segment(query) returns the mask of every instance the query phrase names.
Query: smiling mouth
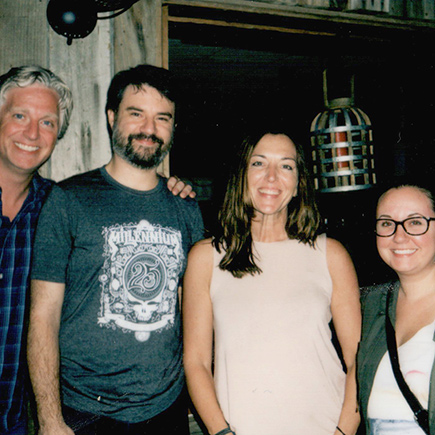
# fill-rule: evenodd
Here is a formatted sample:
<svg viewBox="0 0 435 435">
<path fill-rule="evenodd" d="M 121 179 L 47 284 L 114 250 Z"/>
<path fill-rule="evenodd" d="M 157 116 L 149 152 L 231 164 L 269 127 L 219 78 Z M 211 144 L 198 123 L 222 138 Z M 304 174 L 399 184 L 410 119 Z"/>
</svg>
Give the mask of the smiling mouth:
<svg viewBox="0 0 435 435">
<path fill-rule="evenodd" d="M 15 145 L 20 149 L 29 152 L 33 152 L 38 150 L 39 148 L 38 146 L 34 146 L 24 145 L 25 144 L 15 142 Z"/>
<path fill-rule="evenodd" d="M 130 144 L 134 141 L 143 146 L 150 147 L 155 147 L 161 145 L 163 145 L 164 142 L 160 139 L 154 135 L 137 134 L 133 134 L 128 137 Z"/>
<path fill-rule="evenodd" d="M 142 145 L 149 146 L 154 146 L 159 145 L 156 142 L 151 139 L 147 138 L 141 139 L 134 138 L 133 141 Z"/>
<path fill-rule="evenodd" d="M 407 249 L 399 250 L 398 249 L 391 251 L 395 254 L 402 255 L 409 255 L 414 253 L 415 251 L 416 253 L 416 249 Z"/>
<path fill-rule="evenodd" d="M 265 189 L 259 189 L 259 192 L 262 194 L 271 195 L 275 196 L 279 195 L 279 192 L 275 190 Z"/>
</svg>

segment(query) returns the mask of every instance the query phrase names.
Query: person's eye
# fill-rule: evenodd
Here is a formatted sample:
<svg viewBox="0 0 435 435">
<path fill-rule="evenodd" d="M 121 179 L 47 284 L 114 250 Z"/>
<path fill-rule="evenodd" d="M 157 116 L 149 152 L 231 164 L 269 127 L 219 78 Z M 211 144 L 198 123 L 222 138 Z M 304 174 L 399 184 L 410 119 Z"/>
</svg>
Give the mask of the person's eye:
<svg viewBox="0 0 435 435">
<path fill-rule="evenodd" d="M 262 166 L 263 163 L 260 161 L 253 161 L 252 163 L 251 161 L 251 166 L 258 167 Z"/>
<path fill-rule="evenodd" d="M 157 118 L 159 120 L 157 121 L 166 122 L 164 123 L 170 122 L 171 118 L 166 116 L 161 116 Z"/>
<path fill-rule="evenodd" d="M 21 113 L 17 113 L 13 115 L 13 117 L 19 120 L 20 120 L 24 119 L 24 115 Z"/>
<path fill-rule="evenodd" d="M 380 221 L 381 228 L 382 227 L 387 228 L 393 226 L 393 222 L 392 221 L 384 220 L 385 221 Z"/>
<path fill-rule="evenodd" d="M 283 168 L 290 171 L 294 171 L 295 167 L 294 166 L 289 164 L 285 164 L 284 166 L 283 164 Z"/>
<path fill-rule="evenodd" d="M 421 218 L 414 218 L 416 219 L 412 219 L 408 221 L 411 226 L 419 226 L 423 225 L 423 219 Z"/>
<path fill-rule="evenodd" d="M 47 127 L 53 128 L 55 127 L 55 123 L 53 121 L 45 120 L 41 122 L 43 123 L 42 124 Z"/>
</svg>

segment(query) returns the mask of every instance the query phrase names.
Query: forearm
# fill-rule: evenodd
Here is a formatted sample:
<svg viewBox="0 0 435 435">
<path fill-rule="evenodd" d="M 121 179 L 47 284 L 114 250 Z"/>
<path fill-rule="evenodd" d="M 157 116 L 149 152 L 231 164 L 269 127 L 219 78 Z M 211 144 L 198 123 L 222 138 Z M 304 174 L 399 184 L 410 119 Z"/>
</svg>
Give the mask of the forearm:
<svg viewBox="0 0 435 435">
<path fill-rule="evenodd" d="M 53 332 L 48 330 L 47 326 L 42 324 L 35 319 L 31 319 L 29 331 L 28 352 L 29 371 L 37 405 L 38 416 L 41 432 L 44 432 L 45 428 L 49 428 L 56 424 L 63 422 L 61 410 L 60 399 L 59 370 L 59 362 L 58 339 L 54 336 Z"/>
<path fill-rule="evenodd" d="M 186 376 L 189 393 L 196 410 L 201 418 L 209 433 L 212 435 L 227 427 L 227 423 L 217 400 L 213 378 L 211 372 L 201 365 L 192 365 L 186 364 Z"/>
<path fill-rule="evenodd" d="M 358 428 L 360 420 L 357 401 L 356 375 L 355 360 L 359 341 L 361 334 L 361 318 L 360 295 L 355 269 L 348 253 L 340 243 L 328 238 L 327 251 L 328 268 L 333 282 L 333 290 L 331 302 L 331 311 L 334 325 L 347 369 L 344 400 L 337 428 L 334 435 L 354 435 Z"/>
<path fill-rule="evenodd" d="M 59 369 L 59 344 L 58 340 L 59 328 L 59 316 L 45 309 L 45 298 L 39 295 L 31 306 L 28 340 L 28 354 L 29 372 L 36 400 L 39 425 L 40 425 L 40 435 L 73 433 L 65 424 L 62 416 L 60 394 Z M 32 288 L 32 292 L 36 289 Z"/>
<path fill-rule="evenodd" d="M 353 364 L 348 371 L 346 378 L 345 395 L 342 409 L 337 427 L 338 426 L 342 432 L 336 430 L 335 435 L 354 435 L 359 427 L 360 421 L 360 415 L 358 409 L 356 379 L 356 373 L 355 364 Z"/>
<path fill-rule="evenodd" d="M 213 267 L 213 249 L 210 240 L 197 243 L 192 249 L 189 254 L 188 264 L 184 280 L 183 312 L 184 328 L 184 364 L 189 392 L 194 405 L 209 433 L 213 435 L 228 427 L 217 399 L 212 372 L 213 334 L 213 313 L 210 295 L 210 285 Z"/>
</svg>

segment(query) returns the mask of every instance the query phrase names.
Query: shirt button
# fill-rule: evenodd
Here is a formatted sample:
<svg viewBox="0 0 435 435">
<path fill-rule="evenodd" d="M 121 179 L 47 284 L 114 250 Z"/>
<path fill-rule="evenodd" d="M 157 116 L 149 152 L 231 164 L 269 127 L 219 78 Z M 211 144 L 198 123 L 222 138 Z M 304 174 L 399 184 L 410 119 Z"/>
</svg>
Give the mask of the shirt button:
<svg viewBox="0 0 435 435">
<path fill-rule="evenodd" d="M 0 280 L 3 279 L 3 273 L 0 273 Z"/>
</svg>

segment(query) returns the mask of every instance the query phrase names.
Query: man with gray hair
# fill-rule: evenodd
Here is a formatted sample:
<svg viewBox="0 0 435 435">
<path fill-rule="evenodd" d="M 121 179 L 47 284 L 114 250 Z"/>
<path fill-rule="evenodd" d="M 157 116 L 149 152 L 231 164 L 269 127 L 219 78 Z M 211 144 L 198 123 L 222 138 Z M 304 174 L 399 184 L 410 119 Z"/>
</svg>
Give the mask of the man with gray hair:
<svg viewBox="0 0 435 435">
<path fill-rule="evenodd" d="M 63 137 L 67 130 L 73 106 L 71 91 L 60 78 L 47 69 L 37 66 L 20 66 L 12 69 L 0 77 L 0 208 L 1 212 L 0 231 L 0 435 L 27 435 L 26 384 L 27 377 L 26 356 L 26 327 L 28 316 L 28 296 L 29 274 L 36 223 L 43 203 L 54 182 L 41 177 L 37 171 L 50 157 L 57 141 Z M 172 193 L 183 198 L 189 196 L 194 197 L 191 186 L 185 184 L 176 177 L 171 177 L 166 185 Z"/>
<path fill-rule="evenodd" d="M 27 435 L 26 387 L 27 372 L 25 360 L 25 330 L 27 307 L 29 276 L 33 238 L 38 216 L 44 200 L 53 183 L 41 177 L 37 172 L 39 167 L 49 159 L 57 141 L 66 133 L 73 105 L 71 92 L 62 80 L 49 70 L 36 66 L 15 67 L 0 77 L 0 207 L 1 211 L 0 232 L 0 434 Z"/>
</svg>

